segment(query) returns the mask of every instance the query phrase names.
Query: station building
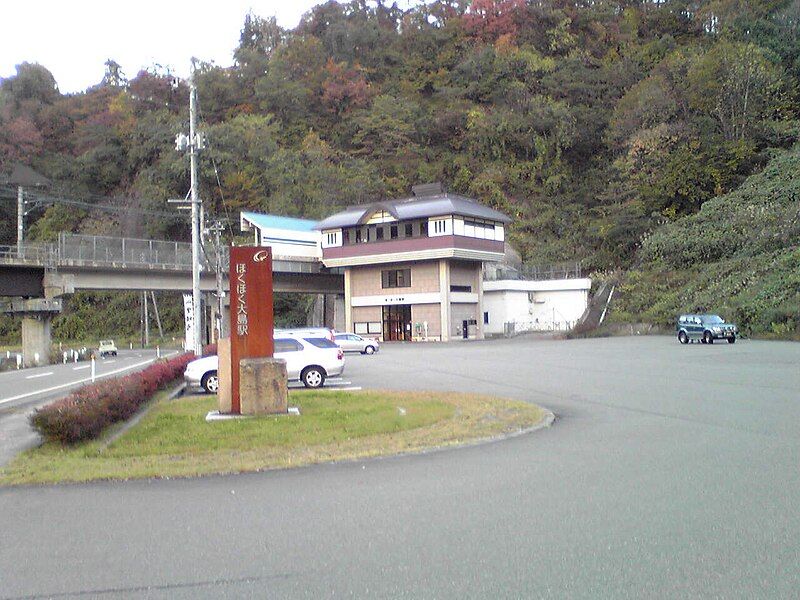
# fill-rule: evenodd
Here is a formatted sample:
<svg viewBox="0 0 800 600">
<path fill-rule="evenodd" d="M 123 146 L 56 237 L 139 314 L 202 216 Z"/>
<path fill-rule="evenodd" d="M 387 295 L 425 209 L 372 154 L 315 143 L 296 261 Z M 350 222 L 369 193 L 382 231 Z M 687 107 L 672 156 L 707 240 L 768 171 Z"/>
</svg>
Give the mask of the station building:
<svg viewBox="0 0 800 600">
<path fill-rule="evenodd" d="M 482 339 L 484 335 L 483 312 L 483 262 L 502 260 L 504 255 L 505 227 L 510 221 L 509 217 L 468 198 L 443 192 L 434 186 L 417 186 L 413 197 L 348 208 L 317 223 L 315 227 L 321 234 L 321 260 L 326 267 L 343 269 L 344 275 L 344 297 L 345 327 L 347 331 L 381 338 L 386 341 L 447 341 L 453 339 Z"/>
</svg>

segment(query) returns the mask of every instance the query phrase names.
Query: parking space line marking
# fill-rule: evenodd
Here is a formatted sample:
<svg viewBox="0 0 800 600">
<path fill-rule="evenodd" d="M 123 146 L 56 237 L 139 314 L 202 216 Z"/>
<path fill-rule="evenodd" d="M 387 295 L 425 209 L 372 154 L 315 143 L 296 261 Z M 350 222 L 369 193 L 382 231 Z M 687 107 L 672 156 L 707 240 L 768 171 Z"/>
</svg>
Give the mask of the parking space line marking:
<svg viewBox="0 0 800 600">
<path fill-rule="evenodd" d="M 111 364 L 116 362 L 116 359 L 111 359 L 113 360 L 105 360 L 104 359 L 103 364 Z"/>
<path fill-rule="evenodd" d="M 52 370 L 51 372 L 46 372 L 27 376 L 24 378 L 29 379 L 33 379 L 48 376 L 53 374 Z"/>
<path fill-rule="evenodd" d="M 327 388 L 328 391 L 357 391 L 362 390 L 362 386 L 339 387 L 330 386 L 332 387 L 324 387 L 319 390 L 324 392 Z"/>
<path fill-rule="evenodd" d="M 73 367 L 73 370 L 80 370 L 87 369 L 91 367 L 91 365 L 83 365 L 85 366 L 81 366 Z"/>
</svg>

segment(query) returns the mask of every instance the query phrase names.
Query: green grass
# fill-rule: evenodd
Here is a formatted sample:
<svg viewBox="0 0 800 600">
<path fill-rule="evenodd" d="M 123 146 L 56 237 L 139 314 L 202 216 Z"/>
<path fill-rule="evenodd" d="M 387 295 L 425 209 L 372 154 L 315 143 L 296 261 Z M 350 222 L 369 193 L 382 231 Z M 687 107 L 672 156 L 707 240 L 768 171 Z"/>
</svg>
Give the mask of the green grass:
<svg viewBox="0 0 800 600">
<path fill-rule="evenodd" d="M 0 484 L 45 483 L 152 477 L 173 477 L 251 471 L 414 451 L 515 431 L 539 423 L 544 413 L 540 408 L 527 403 L 463 394 L 376 392 L 297 391 L 290 394 L 290 404 L 300 407 L 302 416 L 272 416 L 207 423 L 204 418 L 208 411 L 216 409 L 216 397 L 192 396 L 168 402 L 162 396 L 142 421 L 110 445 L 103 439 L 69 447 L 49 443 L 24 453 L 0 472 Z"/>
</svg>

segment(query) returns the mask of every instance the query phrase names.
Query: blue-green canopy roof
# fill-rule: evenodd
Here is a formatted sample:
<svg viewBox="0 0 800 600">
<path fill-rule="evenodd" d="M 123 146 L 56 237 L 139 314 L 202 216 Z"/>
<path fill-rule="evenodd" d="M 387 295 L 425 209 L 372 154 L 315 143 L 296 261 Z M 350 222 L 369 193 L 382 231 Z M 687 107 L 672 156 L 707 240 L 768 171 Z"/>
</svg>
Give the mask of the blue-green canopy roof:
<svg viewBox="0 0 800 600">
<path fill-rule="evenodd" d="M 266 214 L 242 211 L 241 216 L 251 223 L 261 228 L 267 228 L 291 230 L 295 231 L 310 232 L 314 231 L 317 221 L 283 216 Z"/>
</svg>

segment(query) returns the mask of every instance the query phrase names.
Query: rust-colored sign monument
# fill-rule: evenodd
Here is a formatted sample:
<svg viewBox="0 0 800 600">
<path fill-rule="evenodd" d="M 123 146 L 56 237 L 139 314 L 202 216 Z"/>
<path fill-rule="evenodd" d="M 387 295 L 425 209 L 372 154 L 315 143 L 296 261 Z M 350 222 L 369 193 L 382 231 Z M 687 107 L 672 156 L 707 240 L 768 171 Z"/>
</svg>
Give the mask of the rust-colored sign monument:
<svg viewBox="0 0 800 600">
<path fill-rule="evenodd" d="M 274 321 L 273 306 L 272 258 L 271 248 L 255 247 L 230 247 L 230 280 L 231 396 L 231 413 L 241 414 L 239 363 L 240 359 L 272 357 L 274 351 L 273 334 Z"/>
</svg>

